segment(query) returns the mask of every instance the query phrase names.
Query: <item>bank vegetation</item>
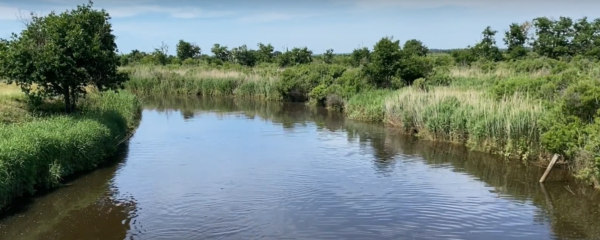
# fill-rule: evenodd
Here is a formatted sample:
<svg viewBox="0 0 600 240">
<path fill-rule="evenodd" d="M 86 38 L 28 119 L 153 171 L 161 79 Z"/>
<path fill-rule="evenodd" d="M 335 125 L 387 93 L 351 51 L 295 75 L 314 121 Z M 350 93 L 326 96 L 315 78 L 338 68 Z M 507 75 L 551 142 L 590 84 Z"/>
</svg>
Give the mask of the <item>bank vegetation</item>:
<svg viewBox="0 0 600 240">
<path fill-rule="evenodd" d="M 140 94 L 170 94 L 253 98 L 280 101 L 300 101 L 342 110 L 352 119 L 386 123 L 397 127 L 408 133 L 430 140 L 462 143 L 474 150 L 500 154 L 508 158 L 547 161 L 552 154 L 560 154 L 579 178 L 597 185 L 600 174 L 600 114 L 600 19 L 573 19 L 565 17 L 553 20 L 542 16 L 527 22 L 510 24 L 502 36 L 507 49 L 500 49 L 495 40 L 498 32 L 488 27 L 483 30 L 481 40 L 465 48 L 450 50 L 431 50 L 416 38 L 402 42 L 392 37 L 384 37 L 370 48 L 358 48 L 347 54 L 336 54 L 332 48 L 321 54 L 315 54 L 306 47 L 298 47 L 279 52 L 270 44 L 259 43 L 254 49 L 245 45 L 232 48 L 218 44 L 213 45 L 206 55 L 198 45 L 182 40 L 177 43 L 175 55 L 168 55 L 168 46 L 164 44 L 150 52 L 134 51 L 120 56 L 121 71 L 130 74 L 131 78 L 125 85 L 131 91 Z"/>
</svg>

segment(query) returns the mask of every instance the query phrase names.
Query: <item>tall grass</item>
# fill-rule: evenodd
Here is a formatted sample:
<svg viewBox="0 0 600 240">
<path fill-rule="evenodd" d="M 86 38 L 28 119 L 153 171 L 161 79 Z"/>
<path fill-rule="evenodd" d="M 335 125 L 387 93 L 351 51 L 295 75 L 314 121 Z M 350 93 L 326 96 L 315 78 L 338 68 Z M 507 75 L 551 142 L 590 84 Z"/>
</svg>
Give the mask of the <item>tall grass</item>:
<svg viewBox="0 0 600 240">
<path fill-rule="evenodd" d="M 80 104 L 81 112 L 76 114 L 68 115 L 60 115 L 37 119 L 20 124 L 0 124 L 0 209 L 5 207 L 18 197 L 31 194 L 40 189 L 46 189 L 59 186 L 62 179 L 77 172 L 94 168 L 108 157 L 116 152 L 118 146 L 133 130 L 136 126 L 140 116 L 140 104 L 135 96 L 126 92 L 116 93 L 92 93 Z"/>
<path fill-rule="evenodd" d="M 385 114 L 385 109 L 384 100 L 393 92 L 390 90 L 370 90 L 355 95 L 348 100 L 344 108 L 347 116 L 350 119 L 361 121 L 379 122 L 383 121 Z"/>
<path fill-rule="evenodd" d="M 423 91 L 413 88 L 405 88 L 389 96 L 385 101 L 385 122 L 400 127 L 408 132 L 416 132 L 421 137 L 432 140 L 466 143 L 471 149 L 502 154 L 508 157 L 516 157 L 527 158 L 543 153 L 540 141 L 540 128 L 537 122 L 546 114 L 541 104 L 518 94 L 498 100 L 479 91 L 454 89 L 438 87 L 427 91 Z"/>
<path fill-rule="evenodd" d="M 15 123 L 29 121 L 34 117 L 26 109 L 24 101 L 25 100 L 24 96 L 18 87 L 14 85 L 8 85 L 0 81 L 0 124 L 5 123 Z"/>
<path fill-rule="evenodd" d="M 276 86 L 278 79 L 277 75 L 269 71 L 259 71 L 247 73 L 235 70 L 224 70 L 187 67 L 176 68 L 160 67 L 137 66 L 123 69 L 121 70 L 130 72 L 131 79 L 126 85 L 127 89 L 139 94 L 195 95 L 213 97 L 229 97 L 229 96 L 270 100 L 280 100 L 281 97 L 277 90 Z"/>
</svg>

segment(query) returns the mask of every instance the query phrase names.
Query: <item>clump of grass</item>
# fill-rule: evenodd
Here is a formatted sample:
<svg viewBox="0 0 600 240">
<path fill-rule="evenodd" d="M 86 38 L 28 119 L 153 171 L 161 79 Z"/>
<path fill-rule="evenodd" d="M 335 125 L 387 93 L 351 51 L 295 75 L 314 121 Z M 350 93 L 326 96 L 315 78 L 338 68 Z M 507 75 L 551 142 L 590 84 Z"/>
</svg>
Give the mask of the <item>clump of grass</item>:
<svg viewBox="0 0 600 240">
<path fill-rule="evenodd" d="M 268 74 L 246 73 L 233 70 L 225 70 L 194 68 L 178 68 L 152 67 L 141 66 L 140 67 L 128 68 L 122 70 L 130 72 L 131 80 L 127 82 L 126 87 L 133 92 L 140 94 L 194 95 L 212 97 L 226 97 L 231 96 L 272 100 L 276 100 L 280 99 L 279 95 L 276 88 L 277 79 L 274 75 Z"/>
<path fill-rule="evenodd" d="M 369 90 L 355 95 L 348 100 L 344 108 L 347 115 L 349 119 L 361 121 L 381 122 L 384 118 L 385 114 L 385 109 L 384 100 L 393 92 L 390 90 Z"/>
<path fill-rule="evenodd" d="M 140 115 L 140 104 L 135 96 L 124 92 L 119 93 L 108 92 L 91 94 L 80 105 L 81 112 L 69 115 L 58 115 L 47 117 L 42 117 L 20 124 L 0 124 L 0 209 L 5 207 L 17 197 L 32 194 L 39 189 L 46 189 L 59 186 L 62 179 L 77 172 L 94 168 L 108 157 L 116 152 L 118 145 L 134 130 Z"/>
<path fill-rule="evenodd" d="M 474 150 L 503 154 L 507 157 L 516 157 L 527 158 L 542 153 L 542 148 L 540 142 L 540 127 L 538 123 L 545 113 L 541 103 L 532 101 L 518 94 L 498 100 L 491 97 L 480 91 L 466 90 L 438 87 L 425 92 L 414 88 L 402 89 L 391 95 L 385 101 L 386 122 L 399 127 L 410 133 L 417 133 L 418 136 L 431 140 L 465 143 Z"/>
<path fill-rule="evenodd" d="M 0 124 L 5 123 L 15 123 L 28 121 L 32 119 L 32 116 L 27 109 L 26 99 L 24 95 L 16 85 L 10 85 L 0 82 Z"/>
</svg>

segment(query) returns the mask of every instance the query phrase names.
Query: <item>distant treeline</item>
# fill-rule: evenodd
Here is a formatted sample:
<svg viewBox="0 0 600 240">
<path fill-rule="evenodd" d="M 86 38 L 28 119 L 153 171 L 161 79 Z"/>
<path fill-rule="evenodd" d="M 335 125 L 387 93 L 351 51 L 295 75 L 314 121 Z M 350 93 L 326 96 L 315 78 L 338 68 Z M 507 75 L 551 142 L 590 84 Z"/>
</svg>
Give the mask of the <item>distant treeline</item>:
<svg viewBox="0 0 600 240">
<path fill-rule="evenodd" d="M 583 56 L 587 58 L 600 59 L 600 18 L 589 22 L 587 17 L 576 20 L 566 17 L 561 17 L 557 20 L 552 20 L 546 17 L 541 17 L 522 23 L 512 23 L 504 34 L 503 41 L 507 47 L 501 50 L 497 45 L 495 39 L 497 31 L 488 26 L 482 31 L 482 39 L 474 45 L 459 49 L 429 49 L 421 41 L 414 39 L 406 41 L 404 47 L 418 49 L 426 54 L 438 54 L 442 53 L 451 54 L 455 61 L 461 64 L 468 65 L 473 62 L 483 59 L 494 61 L 513 60 L 520 59 L 530 56 L 557 59 L 571 58 L 577 55 Z M 315 54 L 306 47 L 294 47 L 283 52 L 275 51 L 274 47 L 270 44 L 259 43 L 256 49 L 252 49 L 246 45 L 230 48 L 216 43 L 210 50 L 211 55 L 204 54 L 200 47 L 190 42 L 180 40 L 176 46 L 176 55 L 168 55 L 168 46 L 164 44 L 150 52 L 135 50 L 121 56 L 121 64 L 126 65 L 131 63 L 154 64 L 164 65 L 169 64 L 181 64 L 188 59 L 195 60 L 203 60 L 216 65 L 230 62 L 251 67 L 261 63 L 277 63 L 282 67 L 293 65 L 311 63 L 314 59 L 327 63 L 332 63 L 335 56 L 346 56 L 352 58 L 349 62 L 356 65 L 365 60 L 373 49 L 365 47 L 355 49 L 352 53 L 342 54 L 335 54 L 333 49 L 328 49 L 325 53 Z"/>
</svg>

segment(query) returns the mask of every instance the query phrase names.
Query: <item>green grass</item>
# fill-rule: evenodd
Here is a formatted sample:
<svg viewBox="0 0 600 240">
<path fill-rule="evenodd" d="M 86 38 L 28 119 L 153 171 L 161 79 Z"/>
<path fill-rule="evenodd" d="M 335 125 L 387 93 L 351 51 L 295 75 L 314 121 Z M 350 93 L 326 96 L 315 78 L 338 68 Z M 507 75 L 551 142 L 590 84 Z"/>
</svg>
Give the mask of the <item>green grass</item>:
<svg viewBox="0 0 600 240">
<path fill-rule="evenodd" d="M 60 186 L 62 179 L 73 174 L 81 171 L 93 169 L 117 151 L 118 145 L 128 137 L 136 127 L 140 116 L 140 103 L 135 95 L 124 92 L 117 93 L 107 92 L 89 94 L 87 98 L 79 103 L 80 112 L 69 115 L 54 114 L 46 117 L 33 117 L 27 121 L 7 124 L 0 124 L 0 209 L 5 207 L 18 197 L 30 195 L 41 189 L 50 189 Z"/>
<path fill-rule="evenodd" d="M 540 128 L 538 121 L 544 117 L 545 112 L 540 101 L 531 100 L 518 94 L 498 100 L 480 91 L 470 90 L 461 90 L 445 87 L 439 87 L 424 91 L 413 88 L 404 88 L 390 95 L 385 101 L 385 121 L 390 124 L 401 128 L 407 132 L 414 133 L 423 138 L 431 140 L 462 143 L 466 143 L 471 149 L 505 155 L 507 157 L 518 157 L 522 158 L 539 157 L 543 152 L 540 140 Z"/>
<path fill-rule="evenodd" d="M 394 91 L 388 90 L 369 90 L 355 95 L 348 100 L 345 106 L 345 111 L 349 119 L 361 121 L 380 122 L 384 120 L 385 115 L 384 100 Z"/>
<path fill-rule="evenodd" d="M 121 69 L 131 73 L 131 80 L 126 83 L 126 88 L 137 94 L 146 95 L 154 95 L 158 94 L 169 95 L 193 95 L 211 97 L 230 97 L 253 98 L 269 100 L 280 100 L 280 96 L 277 91 L 276 84 L 278 78 L 268 72 L 260 74 L 258 73 L 245 73 L 240 71 L 230 70 L 207 69 L 190 67 L 171 68 L 167 67 L 158 67 L 138 66 Z"/>
</svg>

